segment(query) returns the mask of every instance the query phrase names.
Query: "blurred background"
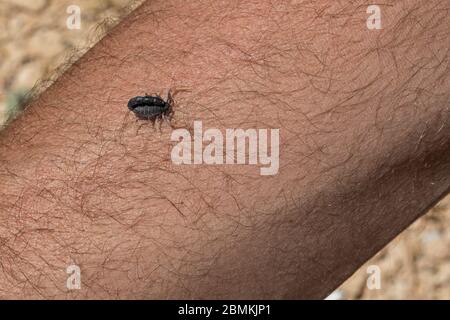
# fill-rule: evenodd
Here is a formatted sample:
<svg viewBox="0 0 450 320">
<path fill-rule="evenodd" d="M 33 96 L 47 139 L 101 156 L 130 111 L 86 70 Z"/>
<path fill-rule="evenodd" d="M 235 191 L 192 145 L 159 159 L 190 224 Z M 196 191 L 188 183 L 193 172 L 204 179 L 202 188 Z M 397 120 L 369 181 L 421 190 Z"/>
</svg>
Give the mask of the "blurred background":
<svg viewBox="0 0 450 320">
<path fill-rule="evenodd" d="M 129 12 L 144 0 L 1 0 L 0 5 L 0 125 L 12 119 L 21 109 L 26 102 L 28 92 L 38 83 L 39 88 L 45 87 L 47 82 L 41 80 L 54 78 L 74 57 L 78 57 L 92 46 Z M 450 299 L 450 195 L 423 216 L 362 267 L 329 297 L 329 299 Z M 81 10 L 81 29 L 69 29 L 66 25 L 67 18 L 71 15 L 66 9 L 71 5 L 78 5 Z M 372 265 L 378 266 L 381 273 L 381 289 L 369 289 L 366 283 L 369 276 L 367 268 Z"/>
</svg>

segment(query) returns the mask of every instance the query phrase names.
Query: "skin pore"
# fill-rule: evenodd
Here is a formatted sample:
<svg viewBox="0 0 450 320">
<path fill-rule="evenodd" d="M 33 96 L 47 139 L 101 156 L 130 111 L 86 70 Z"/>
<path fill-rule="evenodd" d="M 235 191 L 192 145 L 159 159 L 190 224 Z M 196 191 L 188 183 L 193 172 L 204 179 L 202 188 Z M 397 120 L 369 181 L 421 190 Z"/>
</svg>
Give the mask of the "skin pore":
<svg viewBox="0 0 450 320">
<path fill-rule="evenodd" d="M 449 5 L 442 1 L 389 1 L 381 6 L 383 30 L 369 30 L 366 25 L 368 1 L 204 1 L 158 0 L 145 2 L 76 63 L 29 106 L 25 113 L 0 133 L 0 298 L 323 298 L 369 258 L 450 190 L 450 137 Z M 170 157 L 172 128 L 163 122 L 160 131 L 149 124 L 137 122 L 126 106 L 130 97 L 156 92 L 164 97 L 168 89 L 180 89 L 175 98 L 173 126 L 191 129 L 194 120 L 201 120 L 204 128 L 280 128 L 280 167 L 277 175 L 261 176 L 258 166 L 238 165 L 174 165 Z M 66 267 L 75 264 L 81 269 L 81 290 L 68 290 Z"/>
</svg>

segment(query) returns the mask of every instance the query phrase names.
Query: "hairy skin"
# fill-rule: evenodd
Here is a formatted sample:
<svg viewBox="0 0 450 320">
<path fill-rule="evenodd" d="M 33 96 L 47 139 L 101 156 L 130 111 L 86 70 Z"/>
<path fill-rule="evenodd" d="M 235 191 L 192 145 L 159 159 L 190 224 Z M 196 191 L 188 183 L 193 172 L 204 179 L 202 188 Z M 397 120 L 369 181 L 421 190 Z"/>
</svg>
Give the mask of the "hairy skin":
<svg viewBox="0 0 450 320">
<path fill-rule="evenodd" d="M 204 1 L 158 0 L 147 2 L 130 15 L 31 104 L 25 114 L 0 133 L 0 298 L 323 298 L 369 258 L 450 190 L 450 133 L 449 4 L 444 1 L 390 1 L 382 6 L 383 30 L 367 30 L 367 1 Z M 161 133 L 150 125 L 140 126 L 125 106 L 129 98 L 148 92 L 163 92 L 171 88 L 187 88 L 176 96 L 174 125 L 190 127 L 194 120 L 202 120 L 204 128 L 280 128 L 280 170 L 276 176 L 260 176 L 257 166 L 175 166 L 170 159 L 170 127 L 162 124 Z M 66 289 L 66 268 L 73 263 L 81 267 L 81 290 Z"/>
</svg>

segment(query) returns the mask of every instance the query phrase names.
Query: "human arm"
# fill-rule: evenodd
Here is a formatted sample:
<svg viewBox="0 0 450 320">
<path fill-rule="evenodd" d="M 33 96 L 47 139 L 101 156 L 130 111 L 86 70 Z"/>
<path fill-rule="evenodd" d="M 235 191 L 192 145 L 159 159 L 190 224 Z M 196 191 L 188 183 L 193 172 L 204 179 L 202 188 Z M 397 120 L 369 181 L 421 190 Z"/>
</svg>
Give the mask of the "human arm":
<svg viewBox="0 0 450 320">
<path fill-rule="evenodd" d="M 324 1 L 272 4 L 266 1 L 205 2 L 153 1 L 145 3 L 91 50 L 28 108 L 26 113 L 0 134 L 0 233 L 1 297 L 240 298 L 318 298 L 324 296 L 449 190 L 449 84 L 448 5 L 437 1 L 408 1 L 383 10 L 383 31 L 366 30 L 365 2 L 351 5 Z M 177 95 L 174 123 L 188 127 L 197 119 L 207 128 L 280 128 L 280 169 L 276 176 L 260 176 L 259 168 L 252 166 L 174 165 L 171 160 L 171 128 L 163 123 L 161 135 L 150 126 L 140 128 L 125 106 L 130 96 L 179 87 L 190 89 Z M 81 267 L 82 290 L 66 289 L 66 267 L 72 263 Z"/>
</svg>

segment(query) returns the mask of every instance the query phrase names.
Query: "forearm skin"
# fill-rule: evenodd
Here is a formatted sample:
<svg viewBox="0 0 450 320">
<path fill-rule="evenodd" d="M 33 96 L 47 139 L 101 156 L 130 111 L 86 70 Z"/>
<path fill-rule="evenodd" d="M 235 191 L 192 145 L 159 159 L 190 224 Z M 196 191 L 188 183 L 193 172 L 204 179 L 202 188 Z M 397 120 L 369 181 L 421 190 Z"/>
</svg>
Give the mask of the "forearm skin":
<svg viewBox="0 0 450 320">
<path fill-rule="evenodd" d="M 323 1 L 272 4 L 268 1 L 222 2 L 147 1 L 84 56 L 0 135 L 0 297 L 10 298 L 323 298 L 364 262 L 450 190 L 450 85 L 448 32 L 450 24 L 448 4 L 437 1 L 407 1 L 385 6 L 382 31 L 369 31 L 365 24 L 367 3 L 340 4 Z M 188 88 L 177 96 L 174 124 L 190 128 L 194 120 L 202 120 L 204 128 L 280 128 L 280 168 L 277 176 L 260 176 L 258 166 L 218 165 L 175 166 L 170 159 L 170 127 L 163 124 L 160 133 L 150 125 L 139 126 L 125 106 L 129 98 L 139 94 L 165 91 L 170 88 Z M 72 263 L 81 266 L 82 290 L 67 290 L 65 268 Z"/>
</svg>

